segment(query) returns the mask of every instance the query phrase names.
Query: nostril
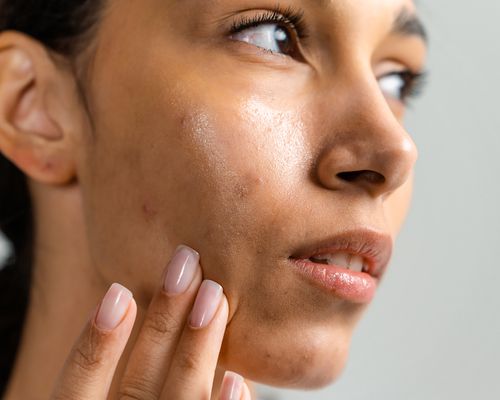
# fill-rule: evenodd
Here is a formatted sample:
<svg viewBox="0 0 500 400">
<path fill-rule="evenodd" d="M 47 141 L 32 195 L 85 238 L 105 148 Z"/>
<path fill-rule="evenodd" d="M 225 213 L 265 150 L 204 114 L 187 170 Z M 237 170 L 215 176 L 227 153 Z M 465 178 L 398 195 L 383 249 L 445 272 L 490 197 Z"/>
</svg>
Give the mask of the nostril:
<svg viewBox="0 0 500 400">
<path fill-rule="evenodd" d="M 348 182 L 359 182 L 363 181 L 368 183 L 373 184 L 379 185 L 385 183 L 385 177 L 381 174 L 375 171 L 369 170 L 362 170 L 358 171 L 351 171 L 338 173 L 337 176 L 341 179 Z"/>
</svg>

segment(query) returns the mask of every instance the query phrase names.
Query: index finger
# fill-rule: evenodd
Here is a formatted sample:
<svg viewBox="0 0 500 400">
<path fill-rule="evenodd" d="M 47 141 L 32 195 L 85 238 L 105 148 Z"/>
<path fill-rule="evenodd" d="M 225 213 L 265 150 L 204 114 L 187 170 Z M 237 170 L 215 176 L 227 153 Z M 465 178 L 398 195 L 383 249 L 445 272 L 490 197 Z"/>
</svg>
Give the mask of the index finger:
<svg viewBox="0 0 500 400">
<path fill-rule="evenodd" d="M 150 304 L 136 342 L 129 358 L 127 367 L 120 385 L 120 395 L 129 398 L 139 398 L 145 400 L 157 400 L 161 393 L 173 355 L 190 309 L 202 280 L 202 274 L 199 262 L 199 254 L 187 246 L 179 245 L 174 253 L 161 280 L 161 286 L 152 300 Z"/>
<path fill-rule="evenodd" d="M 77 400 L 100 399 L 106 398 L 119 360 L 130 335 L 136 315 L 137 308 L 131 292 L 123 286 L 115 283 L 109 289 L 98 308 L 81 333 L 65 363 L 51 398 L 59 400 Z"/>
</svg>

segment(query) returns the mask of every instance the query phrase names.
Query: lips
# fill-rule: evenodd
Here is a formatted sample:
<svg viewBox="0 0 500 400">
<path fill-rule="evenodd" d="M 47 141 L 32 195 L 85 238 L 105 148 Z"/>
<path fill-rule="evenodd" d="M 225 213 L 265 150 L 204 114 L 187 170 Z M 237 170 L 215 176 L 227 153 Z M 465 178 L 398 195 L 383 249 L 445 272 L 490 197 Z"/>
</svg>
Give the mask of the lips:
<svg viewBox="0 0 500 400">
<path fill-rule="evenodd" d="M 363 229 L 342 233 L 316 242 L 312 242 L 296 250 L 289 258 L 296 271 L 304 278 L 310 282 L 336 296 L 353 302 L 364 303 L 371 301 L 379 281 L 388 265 L 392 251 L 392 240 L 390 235 L 367 229 Z"/>
</svg>

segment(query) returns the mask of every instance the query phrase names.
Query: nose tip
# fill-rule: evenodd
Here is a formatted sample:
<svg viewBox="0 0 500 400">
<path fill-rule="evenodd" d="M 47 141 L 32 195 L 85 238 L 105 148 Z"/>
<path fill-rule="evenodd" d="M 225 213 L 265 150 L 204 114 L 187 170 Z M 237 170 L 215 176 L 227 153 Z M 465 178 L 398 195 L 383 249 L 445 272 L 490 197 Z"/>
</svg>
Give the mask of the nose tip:
<svg viewBox="0 0 500 400">
<path fill-rule="evenodd" d="M 373 197 L 379 197 L 394 191 L 408 180 L 418 156 L 416 145 L 406 132 L 399 126 L 395 131 L 386 132 L 382 135 L 350 135 L 351 139 L 334 145 L 324 153 L 318 165 L 317 174 L 319 180 L 323 186 L 331 190 L 362 190 L 369 193 Z"/>
</svg>

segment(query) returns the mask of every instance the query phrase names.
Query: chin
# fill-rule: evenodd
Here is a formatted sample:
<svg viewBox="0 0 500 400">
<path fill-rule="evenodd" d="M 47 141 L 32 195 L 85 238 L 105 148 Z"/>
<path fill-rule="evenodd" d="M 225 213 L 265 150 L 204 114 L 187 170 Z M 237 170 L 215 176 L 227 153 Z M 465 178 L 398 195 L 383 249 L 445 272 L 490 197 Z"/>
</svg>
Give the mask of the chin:
<svg viewBox="0 0 500 400">
<path fill-rule="evenodd" d="M 288 329 L 267 331 L 264 327 L 248 329 L 241 337 L 237 332 L 229 330 L 224 342 L 220 359 L 221 366 L 240 373 L 247 379 L 265 385 L 283 388 L 308 390 L 315 389 L 320 389 L 335 382 L 340 376 L 347 362 L 350 347 L 351 335 L 350 329 L 335 328 L 322 331 L 318 330 L 314 331 L 305 327 L 298 327 L 293 330 Z"/>
</svg>

